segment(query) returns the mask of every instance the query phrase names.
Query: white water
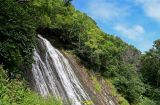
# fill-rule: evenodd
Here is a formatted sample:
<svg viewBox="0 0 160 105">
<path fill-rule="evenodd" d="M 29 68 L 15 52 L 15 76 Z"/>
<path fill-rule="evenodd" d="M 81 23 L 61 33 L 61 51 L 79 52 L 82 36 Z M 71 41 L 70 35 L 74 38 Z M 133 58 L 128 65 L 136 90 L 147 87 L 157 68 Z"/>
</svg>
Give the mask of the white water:
<svg viewBox="0 0 160 105">
<path fill-rule="evenodd" d="M 49 41 L 40 36 L 37 37 L 39 37 L 38 46 L 39 44 L 38 48 L 35 49 L 34 54 L 34 59 L 35 61 L 33 65 L 32 66 L 32 72 L 35 82 L 36 90 L 43 96 L 53 95 L 57 97 L 61 97 L 63 101 L 64 100 L 70 100 L 68 101 L 72 104 L 70 105 L 82 105 L 82 103 L 86 100 L 90 100 L 89 96 L 87 94 L 80 83 L 73 70 L 72 67 L 68 61 L 63 55 L 61 55 L 63 54 L 53 47 Z"/>
</svg>

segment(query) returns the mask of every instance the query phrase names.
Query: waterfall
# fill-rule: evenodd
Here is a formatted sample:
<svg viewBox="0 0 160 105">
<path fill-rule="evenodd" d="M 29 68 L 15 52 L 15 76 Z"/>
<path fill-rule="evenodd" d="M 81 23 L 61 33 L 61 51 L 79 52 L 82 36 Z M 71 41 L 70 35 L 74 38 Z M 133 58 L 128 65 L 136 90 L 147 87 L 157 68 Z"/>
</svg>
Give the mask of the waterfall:
<svg viewBox="0 0 160 105">
<path fill-rule="evenodd" d="M 44 38 L 42 36 L 38 35 L 38 45 L 34 52 L 34 57 L 33 57 L 35 62 L 32 65 L 32 72 L 35 83 L 35 87 L 36 89 L 39 93 L 41 95 L 44 97 L 52 95 L 57 97 L 61 97 L 63 101 L 64 100 L 68 100 L 67 102 L 71 103 L 71 105 L 82 105 L 84 101 L 89 100 L 90 100 L 89 96 L 88 95 L 85 91 L 75 74 L 71 65 L 68 60 L 64 57 L 62 53 L 52 46 L 50 42 Z"/>
</svg>

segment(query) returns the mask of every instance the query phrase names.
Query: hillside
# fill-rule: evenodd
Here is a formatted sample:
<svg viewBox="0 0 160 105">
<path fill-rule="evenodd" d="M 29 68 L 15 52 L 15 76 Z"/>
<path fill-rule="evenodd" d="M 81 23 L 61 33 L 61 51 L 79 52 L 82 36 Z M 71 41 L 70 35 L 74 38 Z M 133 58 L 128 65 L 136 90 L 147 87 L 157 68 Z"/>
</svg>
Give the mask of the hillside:
<svg viewBox="0 0 160 105">
<path fill-rule="evenodd" d="M 56 47 L 61 50 L 68 51 L 72 52 L 69 58 L 74 55 L 80 59 L 79 64 L 74 64 L 79 66 L 83 65 L 88 70 L 90 75 L 84 72 L 86 76 L 98 84 L 96 76 L 94 78 L 94 74 L 98 74 L 98 78 L 100 78 L 100 82 L 101 86 L 97 85 L 97 91 L 105 91 L 105 89 L 110 87 L 114 87 L 114 89 L 107 89 L 111 91 L 109 92 L 117 91 L 113 96 L 118 100 L 119 104 L 124 105 L 159 105 L 160 96 L 159 79 L 160 75 L 159 70 L 160 66 L 160 41 L 158 40 L 154 42 L 153 48 L 149 51 L 142 55 L 140 51 L 124 42 L 118 37 L 105 33 L 97 26 L 95 21 L 85 14 L 75 9 L 70 0 L 65 2 L 61 0 L 35 0 L 33 1 L 1 0 L 0 7 L 0 63 L 4 68 L 3 70 L 1 66 L 1 72 L 0 81 L 2 81 L 0 85 L 0 98 L 2 105 L 13 105 L 15 102 L 15 105 L 28 105 L 28 102 L 33 103 L 33 105 L 49 105 L 54 103 L 49 101 L 37 103 L 31 98 L 38 97 L 34 100 L 41 100 L 41 97 L 36 94 L 29 89 L 28 84 L 24 79 L 26 76 L 25 72 L 28 70 L 31 70 L 33 61 L 33 53 L 34 49 L 37 44 L 37 34 L 41 34 L 51 42 Z M 96 93 L 95 95 L 98 97 L 103 97 L 105 95 Z M 55 105 L 60 105 L 62 102 L 52 100 L 55 102 Z M 107 82 L 104 85 L 103 81 Z M 116 98 L 117 95 L 120 99 Z M 9 88 L 13 86 L 15 88 Z M 10 101 L 7 103 L 8 99 Z"/>
</svg>

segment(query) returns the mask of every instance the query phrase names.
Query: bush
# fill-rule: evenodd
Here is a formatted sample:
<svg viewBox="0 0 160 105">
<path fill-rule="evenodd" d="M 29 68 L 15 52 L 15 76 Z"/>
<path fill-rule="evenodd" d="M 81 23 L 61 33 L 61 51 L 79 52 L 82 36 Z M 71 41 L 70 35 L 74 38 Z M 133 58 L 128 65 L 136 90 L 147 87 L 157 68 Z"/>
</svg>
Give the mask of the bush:
<svg viewBox="0 0 160 105">
<path fill-rule="evenodd" d="M 52 97 L 44 98 L 33 92 L 26 87 L 25 84 L 24 80 L 20 79 L 22 78 L 13 79 L 9 80 L 7 75 L 6 70 L 3 69 L 1 65 L 0 68 L 0 105 L 62 105 L 62 104 L 61 100 L 57 100 L 56 98 Z"/>
<path fill-rule="evenodd" d="M 24 7 L 14 0 L 2 0 L 0 4 L 0 12 L 1 16 L 0 17 L 0 36 L 1 34 L 0 41 L 0 64 L 4 64 L 5 68 L 8 68 L 8 73 L 10 76 L 11 78 L 11 73 L 15 73 L 20 72 L 20 68 L 31 67 L 34 44 L 35 34 L 36 33 L 35 28 L 34 16 L 28 13 L 28 12 L 32 12 L 26 7 Z"/>
<path fill-rule="evenodd" d="M 102 90 L 101 84 L 98 82 L 96 77 L 94 76 L 91 77 L 92 83 L 93 84 L 95 91 L 96 89 L 96 92 L 100 93 Z"/>
<path fill-rule="evenodd" d="M 142 101 L 137 104 L 138 105 L 156 105 L 156 103 L 152 100 L 148 99 L 150 98 L 145 97 L 141 100 Z"/>
</svg>

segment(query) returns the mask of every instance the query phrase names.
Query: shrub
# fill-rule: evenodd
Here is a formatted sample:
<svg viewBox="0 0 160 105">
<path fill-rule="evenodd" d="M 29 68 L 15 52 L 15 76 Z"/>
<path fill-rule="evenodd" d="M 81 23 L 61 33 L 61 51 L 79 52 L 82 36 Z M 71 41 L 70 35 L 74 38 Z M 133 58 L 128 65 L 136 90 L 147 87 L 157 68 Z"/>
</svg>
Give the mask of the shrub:
<svg viewBox="0 0 160 105">
<path fill-rule="evenodd" d="M 23 79 L 17 78 L 18 79 L 13 79 L 9 80 L 7 74 L 6 70 L 3 69 L 1 65 L 0 68 L 0 105 L 62 105 L 62 104 L 61 100 L 57 99 L 53 97 L 44 98 L 35 93 L 28 89 L 25 85 L 25 81 Z"/>
<path fill-rule="evenodd" d="M 96 91 L 96 92 L 100 93 L 102 90 L 101 84 L 98 82 L 96 77 L 94 76 L 92 76 L 91 79 L 94 87 Z"/>
</svg>

